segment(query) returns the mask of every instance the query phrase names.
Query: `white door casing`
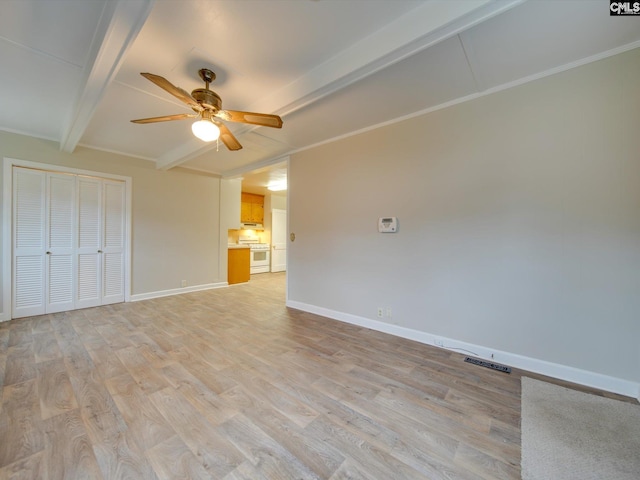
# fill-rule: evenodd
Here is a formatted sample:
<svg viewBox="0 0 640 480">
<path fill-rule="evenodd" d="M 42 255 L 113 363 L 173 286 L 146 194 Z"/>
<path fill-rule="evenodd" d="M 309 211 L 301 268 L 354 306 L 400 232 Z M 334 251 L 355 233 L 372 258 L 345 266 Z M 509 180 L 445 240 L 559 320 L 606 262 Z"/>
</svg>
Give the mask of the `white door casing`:
<svg viewBox="0 0 640 480">
<path fill-rule="evenodd" d="M 287 259 L 286 255 L 287 239 L 287 211 L 279 209 L 272 209 L 272 244 L 271 267 L 271 272 L 277 272 L 286 271 L 286 267 Z"/>
</svg>

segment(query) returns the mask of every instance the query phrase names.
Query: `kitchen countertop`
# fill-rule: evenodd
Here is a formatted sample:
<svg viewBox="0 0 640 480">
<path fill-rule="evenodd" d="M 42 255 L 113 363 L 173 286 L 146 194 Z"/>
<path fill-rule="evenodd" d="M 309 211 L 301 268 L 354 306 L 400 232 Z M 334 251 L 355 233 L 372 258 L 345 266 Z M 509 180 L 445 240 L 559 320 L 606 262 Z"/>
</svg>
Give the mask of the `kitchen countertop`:
<svg viewBox="0 0 640 480">
<path fill-rule="evenodd" d="M 228 244 L 228 249 L 246 249 L 250 248 L 249 245 L 239 244 Z"/>
</svg>

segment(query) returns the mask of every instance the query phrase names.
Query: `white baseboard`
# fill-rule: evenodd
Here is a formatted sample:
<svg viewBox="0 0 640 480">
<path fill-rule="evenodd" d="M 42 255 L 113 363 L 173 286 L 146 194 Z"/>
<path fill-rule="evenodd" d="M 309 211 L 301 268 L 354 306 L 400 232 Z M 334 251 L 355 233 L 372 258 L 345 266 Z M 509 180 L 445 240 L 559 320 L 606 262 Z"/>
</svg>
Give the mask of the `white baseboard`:
<svg viewBox="0 0 640 480">
<path fill-rule="evenodd" d="M 575 368 L 513 353 L 496 350 L 488 347 L 472 344 L 424 332 L 395 325 L 300 302 L 288 300 L 285 304 L 289 307 L 348 323 L 419 342 L 425 344 L 439 347 L 528 371 L 626 396 L 640 399 L 640 383 Z"/>
<path fill-rule="evenodd" d="M 163 297 L 187 293 L 212 289 L 220 288 L 229 286 L 227 282 L 220 282 L 216 283 L 206 284 L 187 287 L 139 294 L 131 295 L 127 301 L 133 302 L 150 299 Z M 7 312 L 0 312 L 0 323 L 11 320 L 11 315 Z"/>
<path fill-rule="evenodd" d="M 187 287 L 173 289 L 139 294 L 131 295 L 130 300 L 132 302 L 175 295 L 194 292 L 225 287 L 228 286 L 228 282 L 219 282 L 217 283 L 205 284 Z"/>
</svg>

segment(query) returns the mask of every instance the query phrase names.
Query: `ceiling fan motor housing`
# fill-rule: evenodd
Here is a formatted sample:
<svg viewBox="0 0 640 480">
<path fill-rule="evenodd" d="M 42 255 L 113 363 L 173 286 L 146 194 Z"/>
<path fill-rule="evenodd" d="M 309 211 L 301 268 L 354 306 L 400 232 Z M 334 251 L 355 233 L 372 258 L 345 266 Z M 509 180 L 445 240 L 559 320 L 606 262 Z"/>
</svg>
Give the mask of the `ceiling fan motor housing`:
<svg viewBox="0 0 640 480">
<path fill-rule="evenodd" d="M 214 92 L 208 89 L 199 88 L 201 89 L 196 89 L 191 92 L 191 96 L 201 105 L 206 109 L 213 110 L 214 114 L 221 110 L 222 102 L 220 97 Z"/>
</svg>

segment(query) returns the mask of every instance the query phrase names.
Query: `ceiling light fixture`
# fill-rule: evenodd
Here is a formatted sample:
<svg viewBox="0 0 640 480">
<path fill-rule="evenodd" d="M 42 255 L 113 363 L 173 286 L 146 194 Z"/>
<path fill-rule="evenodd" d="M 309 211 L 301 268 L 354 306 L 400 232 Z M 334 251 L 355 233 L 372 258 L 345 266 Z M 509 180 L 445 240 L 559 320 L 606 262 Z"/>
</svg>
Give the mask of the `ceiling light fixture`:
<svg viewBox="0 0 640 480">
<path fill-rule="evenodd" d="M 210 111 L 206 110 L 202 112 L 202 118 L 192 124 L 192 131 L 195 136 L 200 139 L 206 142 L 210 142 L 218 139 L 220 134 L 220 130 L 218 126 L 212 121 Z"/>
<path fill-rule="evenodd" d="M 280 191 L 287 190 L 287 182 L 285 181 L 283 182 L 276 182 L 271 184 L 267 186 L 267 189 L 271 191 Z"/>
</svg>

